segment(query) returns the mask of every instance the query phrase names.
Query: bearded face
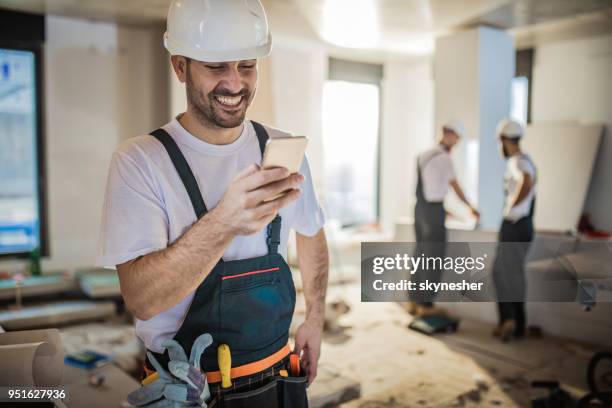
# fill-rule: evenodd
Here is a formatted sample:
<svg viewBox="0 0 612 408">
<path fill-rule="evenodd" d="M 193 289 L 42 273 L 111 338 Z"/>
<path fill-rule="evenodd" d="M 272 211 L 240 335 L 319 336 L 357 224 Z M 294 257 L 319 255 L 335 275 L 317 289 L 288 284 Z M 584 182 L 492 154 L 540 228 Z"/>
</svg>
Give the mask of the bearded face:
<svg viewBox="0 0 612 408">
<path fill-rule="evenodd" d="M 188 103 L 197 118 L 203 126 L 222 128 L 234 128 L 240 126 L 244 121 L 247 110 L 255 96 L 257 83 L 257 60 L 250 60 L 231 62 L 211 63 L 189 60 L 188 58 L 185 79 Z"/>
</svg>

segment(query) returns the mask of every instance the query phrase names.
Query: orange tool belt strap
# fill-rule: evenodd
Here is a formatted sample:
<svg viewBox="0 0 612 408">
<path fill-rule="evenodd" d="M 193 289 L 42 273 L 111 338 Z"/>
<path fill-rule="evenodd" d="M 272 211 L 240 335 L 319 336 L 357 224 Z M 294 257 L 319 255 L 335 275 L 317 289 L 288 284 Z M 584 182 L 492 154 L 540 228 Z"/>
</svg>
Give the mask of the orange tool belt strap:
<svg viewBox="0 0 612 408">
<path fill-rule="evenodd" d="M 231 368 L 230 375 L 232 379 L 247 376 L 261 372 L 271 367 L 289 355 L 291 350 L 288 344 L 269 356 L 263 359 L 240 366 Z M 150 370 L 145 363 L 144 368 L 146 378 L 141 382 L 145 385 L 153 381 L 157 377 L 157 373 L 153 370 Z M 221 375 L 220 371 L 214 371 L 210 372 L 206 372 L 207 380 L 209 384 L 217 383 L 221 381 Z"/>
</svg>

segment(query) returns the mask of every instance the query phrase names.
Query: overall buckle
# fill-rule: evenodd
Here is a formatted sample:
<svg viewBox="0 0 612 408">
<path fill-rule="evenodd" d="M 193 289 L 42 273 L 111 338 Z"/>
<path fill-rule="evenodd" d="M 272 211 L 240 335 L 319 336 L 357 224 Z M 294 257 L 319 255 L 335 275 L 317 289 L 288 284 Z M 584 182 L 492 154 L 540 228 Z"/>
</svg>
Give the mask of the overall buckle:
<svg viewBox="0 0 612 408">
<path fill-rule="evenodd" d="M 281 217 L 278 215 L 267 225 L 267 235 L 266 242 L 271 252 L 275 252 L 280 244 Z"/>
</svg>

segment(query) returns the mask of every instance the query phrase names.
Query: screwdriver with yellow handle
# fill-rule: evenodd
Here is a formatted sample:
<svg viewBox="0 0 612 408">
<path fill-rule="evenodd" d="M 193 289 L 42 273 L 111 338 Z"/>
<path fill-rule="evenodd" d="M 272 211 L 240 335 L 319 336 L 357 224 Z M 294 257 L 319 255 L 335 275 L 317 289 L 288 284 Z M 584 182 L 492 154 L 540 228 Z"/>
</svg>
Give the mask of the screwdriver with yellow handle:
<svg viewBox="0 0 612 408">
<path fill-rule="evenodd" d="M 221 375 L 221 388 L 228 388 L 232 386 L 231 377 L 231 355 L 229 346 L 226 344 L 221 344 L 218 348 L 218 364 Z"/>
</svg>

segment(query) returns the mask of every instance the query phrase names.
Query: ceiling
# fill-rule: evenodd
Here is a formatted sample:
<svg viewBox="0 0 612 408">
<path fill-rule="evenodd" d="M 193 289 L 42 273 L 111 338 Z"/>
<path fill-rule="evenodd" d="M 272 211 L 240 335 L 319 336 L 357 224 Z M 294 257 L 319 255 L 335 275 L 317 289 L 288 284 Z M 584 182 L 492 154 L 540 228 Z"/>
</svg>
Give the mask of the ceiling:
<svg viewBox="0 0 612 408">
<path fill-rule="evenodd" d="M 512 30 L 515 34 L 525 32 L 534 37 L 534 27 L 559 22 L 576 22 L 591 26 L 594 16 L 598 25 L 612 32 L 612 1 L 608 0 L 262 0 L 267 10 L 274 34 L 315 38 L 339 47 L 379 50 L 416 55 L 429 53 L 433 50 L 434 36 L 482 24 Z M 0 0 L 0 7 L 24 11 L 61 15 L 138 25 L 163 24 L 170 0 Z"/>
</svg>

